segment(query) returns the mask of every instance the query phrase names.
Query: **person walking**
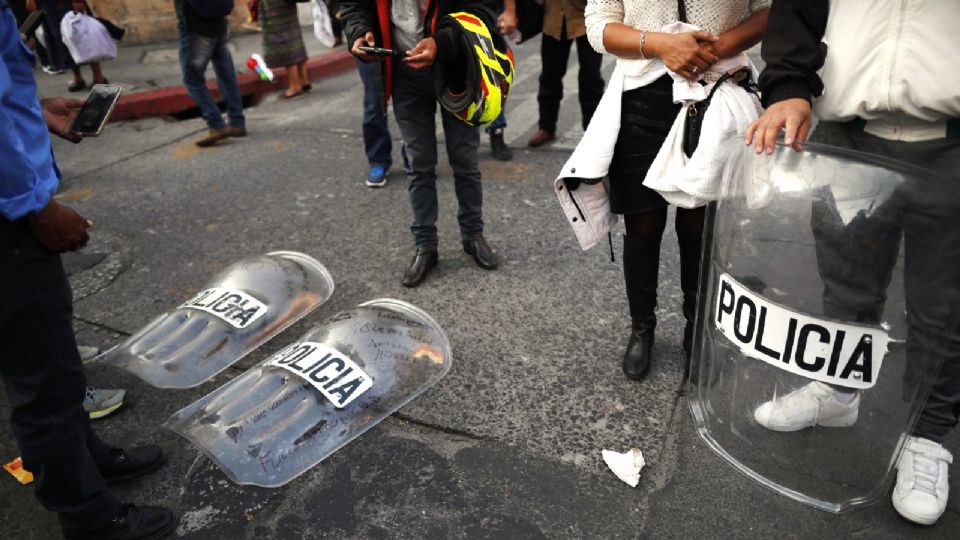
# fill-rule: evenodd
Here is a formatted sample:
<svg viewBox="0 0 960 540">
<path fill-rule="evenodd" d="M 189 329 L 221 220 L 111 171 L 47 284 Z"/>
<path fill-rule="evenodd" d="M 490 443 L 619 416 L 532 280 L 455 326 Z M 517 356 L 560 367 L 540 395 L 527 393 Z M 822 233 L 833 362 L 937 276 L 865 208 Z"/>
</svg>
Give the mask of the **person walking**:
<svg viewBox="0 0 960 540">
<path fill-rule="evenodd" d="M 592 48 L 587 38 L 584 15 L 588 0 L 544 0 L 544 20 L 541 41 L 541 57 L 542 69 L 539 81 L 538 99 L 539 111 L 538 128 L 527 142 L 529 147 L 539 147 L 555 139 L 560 106 L 563 98 L 563 78 L 566 73 L 571 46 L 575 41 L 579 65 L 578 82 L 582 127 L 587 127 L 602 96 L 604 89 L 604 81 L 601 74 L 602 55 Z"/>
<path fill-rule="evenodd" d="M 880 324 L 894 267 L 903 258 L 907 319 L 905 386 L 910 386 L 915 371 L 927 371 L 942 361 L 929 394 L 898 463 L 896 485 L 890 497 L 896 511 L 909 522 L 934 525 L 946 510 L 949 491 L 948 470 L 953 457 L 941 444 L 960 421 L 960 333 L 956 319 L 957 285 L 960 281 L 960 233 L 953 205 L 960 179 L 960 65 L 951 40 L 960 10 L 954 2 L 911 3 L 877 2 L 869 4 L 820 0 L 775 0 L 761 51 L 766 66 L 759 80 L 766 112 L 748 128 L 746 141 L 758 153 L 772 153 L 781 130 L 784 144 L 801 151 L 817 116 L 820 122 L 810 139 L 815 142 L 895 159 L 931 171 L 925 186 L 903 185 L 868 214 L 858 215 L 856 226 L 837 226 L 826 201 L 814 204 L 811 220 L 824 289 L 823 308 L 838 319 Z M 857 420 L 862 394 L 851 388 L 813 383 L 762 405 L 756 414 L 757 423 L 775 431 L 796 431 L 817 425 L 852 426 Z M 865 267 L 850 246 L 871 250 L 882 263 Z"/>
<path fill-rule="evenodd" d="M 418 0 L 341 0 L 341 14 L 352 53 L 363 62 L 379 62 L 384 78 L 384 97 L 392 100 L 396 118 L 401 131 L 412 171 L 408 190 L 413 211 L 412 231 L 417 250 L 401 281 L 405 287 L 417 287 L 438 263 L 438 243 L 436 223 L 438 211 L 436 180 L 437 148 L 435 117 L 438 103 L 434 82 L 435 62 L 465 62 L 454 53 L 459 49 L 451 32 L 435 32 L 438 18 L 454 12 L 466 12 L 481 19 L 488 28 L 493 28 L 496 0 L 427 0 L 425 5 Z M 482 182 L 478 163 L 479 129 L 467 124 L 445 109 L 441 114 L 448 158 L 454 173 L 455 189 L 459 205 L 458 218 L 463 249 L 482 268 L 492 270 L 498 266 L 500 260 L 485 239 L 482 211 Z M 360 50 L 361 46 L 379 46 L 408 52 L 404 58 L 385 60 Z"/>
<path fill-rule="evenodd" d="M 708 69 L 719 60 L 736 56 L 759 41 L 765 26 L 770 0 L 594 0 L 586 8 L 586 30 L 589 41 L 597 51 L 616 55 L 620 79 L 609 88 L 622 93 L 613 103 L 620 106 L 610 114 L 619 117 L 619 131 L 598 134 L 605 140 L 590 140 L 586 135 L 580 145 L 613 149 L 597 159 L 609 161 L 609 202 L 612 213 L 623 215 L 626 230 L 622 257 L 631 324 L 631 330 L 621 368 L 626 377 L 639 381 L 645 377 L 651 365 L 655 330 L 661 243 L 667 220 L 668 203 L 659 193 L 642 184 L 682 106 L 674 101 L 672 72 L 691 80 L 716 81 L 720 75 Z M 682 309 L 685 320 L 683 347 L 689 364 L 698 295 L 698 287 L 705 207 L 691 209 L 677 208 L 675 226 L 680 247 Z M 703 28 L 699 32 L 664 33 L 660 29 L 679 20 Z"/>
<path fill-rule="evenodd" d="M 270 69 L 285 67 L 289 86 L 281 96 L 282 99 L 291 99 L 299 97 L 312 89 L 306 67 L 307 54 L 302 35 L 296 3 L 285 0 L 260 0 L 260 18 L 263 40 L 264 58 Z"/>
<path fill-rule="evenodd" d="M 191 98 L 196 102 L 209 129 L 207 134 L 194 143 L 200 147 L 209 147 L 228 137 L 243 137 L 247 135 L 243 105 L 232 56 L 228 47 L 229 25 L 226 6 L 220 13 L 212 13 L 208 16 L 201 15 L 188 0 L 173 0 L 178 21 L 179 39 L 179 58 L 184 83 Z M 223 120 L 221 113 L 206 84 L 205 69 L 212 62 L 220 93 L 227 106 L 229 125 Z"/>
<path fill-rule="evenodd" d="M 73 78 L 67 87 L 69 92 L 78 92 L 84 90 L 88 87 L 80 68 L 75 62 L 62 38 L 61 29 L 61 21 L 71 11 L 88 14 L 89 10 L 84 0 L 75 1 L 71 0 L 27 0 L 26 6 L 28 11 L 43 10 L 46 14 L 42 25 L 45 37 L 46 56 L 49 62 L 48 66 L 51 71 L 60 71 L 71 70 Z M 108 84 L 107 80 L 98 61 L 90 64 L 94 84 Z"/>
<path fill-rule="evenodd" d="M 80 139 L 62 127 L 70 125 L 70 110 L 58 102 L 38 102 L 32 55 L 26 52 L 7 0 L 0 0 L 0 126 L 0 157 L 5 161 L 0 171 L 0 299 L 0 340 L 4 345 L 0 370 L 10 407 L 11 430 L 21 450 L 24 467 L 35 475 L 35 495 L 44 507 L 58 515 L 65 538 L 72 540 L 160 538 L 174 530 L 177 521 L 168 509 L 123 504 L 108 490 L 107 483 L 138 477 L 158 469 L 167 460 L 163 450 L 153 445 L 124 450 L 112 448 L 101 440 L 91 428 L 89 414 L 83 409 L 85 378 L 72 327 L 72 296 L 59 253 L 85 245 L 90 222 L 53 199 L 61 177 L 54 161 L 48 129 L 71 141 Z"/>
</svg>

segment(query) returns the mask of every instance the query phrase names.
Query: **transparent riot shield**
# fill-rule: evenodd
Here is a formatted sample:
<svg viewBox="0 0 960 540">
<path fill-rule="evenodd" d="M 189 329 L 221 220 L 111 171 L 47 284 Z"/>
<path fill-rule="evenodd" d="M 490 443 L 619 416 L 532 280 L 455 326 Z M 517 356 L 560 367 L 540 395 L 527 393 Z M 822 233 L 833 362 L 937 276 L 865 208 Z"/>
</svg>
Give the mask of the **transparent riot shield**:
<svg viewBox="0 0 960 540">
<path fill-rule="evenodd" d="M 333 279 L 325 267 L 314 259 L 302 253 L 281 251 L 241 260 L 216 275 L 202 290 L 172 311 L 161 315 L 122 343 L 98 357 L 95 361 L 124 368 L 157 388 L 189 388 L 205 382 L 255 349 L 329 299 L 334 289 Z"/>
<path fill-rule="evenodd" d="M 257 366 L 180 411 L 164 425 L 193 442 L 236 483 L 272 487 L 282 486 L 306 471 L 444 378 L 451 365 L 451 347 L 441 327 L 427 313 L 408 303 L 390 299 L 378 299 L 335 315 Z"/>
<path fill-rule="evenodd" d="M 708 230 L 701 281 L 702 298 L 697 325 L 690 385 L 691 407 L 699 433 L 712 449 L 743 473 L 778 492 L 818 508 L 838 512 L 885 497 L 904 440 L 914 429 L 942 361 L 957 361 L 957 286 L 960 281 L 960 188 L 956 181 L 879 157 L 811 144 L 801 154 L 780 146 L 773 156 L 756 155 L 748 147 L 726 173 L 724 195 L 708 213 Z"/>
</svg>

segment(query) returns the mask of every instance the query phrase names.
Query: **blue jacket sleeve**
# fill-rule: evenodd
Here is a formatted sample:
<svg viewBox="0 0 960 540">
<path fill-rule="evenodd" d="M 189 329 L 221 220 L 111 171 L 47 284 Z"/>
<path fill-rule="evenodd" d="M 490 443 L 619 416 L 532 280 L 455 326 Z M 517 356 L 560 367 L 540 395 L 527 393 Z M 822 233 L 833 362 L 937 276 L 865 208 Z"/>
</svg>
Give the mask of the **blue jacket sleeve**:
<svg viewBox="0 0 960 540">
<path fill-rule="evenodd" d="M 49 139 L 36 96 L 34 84 L 17 84 L 27 72 L 32 80 L 32 67 L 27 65 L 27 56 L 20 50 L 19 35 L 11 14 L 5 10 L 0 12 L 0 162 L 0 213 L 8 219 L 13 220 L 43 208 L 55 191 L 59 181 L 49 144 Z M 23 67 L 14 64 L 22 61 Z"/>
</svg>

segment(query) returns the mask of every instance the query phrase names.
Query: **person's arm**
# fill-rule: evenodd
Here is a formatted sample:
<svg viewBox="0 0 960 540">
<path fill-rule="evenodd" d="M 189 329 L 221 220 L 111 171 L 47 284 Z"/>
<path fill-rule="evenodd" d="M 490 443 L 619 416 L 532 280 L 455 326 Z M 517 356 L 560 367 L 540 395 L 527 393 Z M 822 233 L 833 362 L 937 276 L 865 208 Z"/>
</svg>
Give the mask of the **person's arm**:
<svg viewBox="0 0 960 540">
<path fill-rule="evenodd" d="M 432 28 L 426 27 L 431 21 L 425 21 L 425 37 L 412 49 L 407 53 L 407 57 L 402 60 L 405 64 L 414 69 L 423 69 L 432 65 L 437 61 L 439 56 L 448 54 L 452 51 L 458 51 L 459 48 L 450 46 L 438 47 L 438 43 L 451 44 L 456 38 L 452 28 L 437 29 L 435 34 Z M 459 0 L 453 10 L 468 13 L 480 19 L 487 26 L 488 30 L 496 30 L 494 14 L 499 10 L 499 0 Z M 441 58 L 440 61 L 448 61 L 448 58 Z"/>
<path fill-rule="evenodd" d="M 377 39 L 379 32 L 375 0 L 342 0 L 341 5 L 340 17 L 346 42 L 351 45 L 351 53 L 361 60 L 367 62 L 381 60 L 384 58 L 369 55 L 359 50 L 360 46 L 378 46 Z"/>
<path fill-rule="evenodd" d="M 793 146 L 796 151 L 801 150 L 812 124 L 811 102 L 813 97 L 821 95 L 823 91 L 823 84 L 817 72 L 823 65 L 825 58 L 825 50 L 821 43 L 826 27 L 829 10 L 829 0 L 775 0 L 771 9 L 761 51 L 766 66 L 759 79 L 763 103 L 767 108 L 763 115 L 749 126 L 746 133 L 746 145 L 755 144 L 756 153 L 766 152 L 771 155 L 775 148 L 776 138 L 780 131 L 784 130 L 784 143 Z"/>
<path fill-rule="evenodd" d="M 510 36 L 517 29 L 518 21 L 516 13 L 516 0 L 503 0 L 504 8 L 503 13 L 499 16 L 497 21 L 500 34 L 506 37 Z"/>
<path fill-rule="evenodd" d="M 607 51 L 621 58 L 659 58 L 669 70 L 691 80 L 696 80 L 705 71 L 718 60 L 717 56 L 700 44 L 715 42 L 718 38 L 710 33 L 701 31 L 672 34 L 657 32 L 642 32 L 623 23 L 606 23 L 603 33 L 603 45 Z M 643 37 L 641 50 L 641 36 Z"/>
<path fill-rule="evenodd" d="M 725 58 L 737 55 L 759 43 L 766 27 L 770 8 L 764 8 L 754 13 L 729 30 L 719 34 L 716 42 L 701 42 L 702 46 L 719 58 Z"/>
</svg>

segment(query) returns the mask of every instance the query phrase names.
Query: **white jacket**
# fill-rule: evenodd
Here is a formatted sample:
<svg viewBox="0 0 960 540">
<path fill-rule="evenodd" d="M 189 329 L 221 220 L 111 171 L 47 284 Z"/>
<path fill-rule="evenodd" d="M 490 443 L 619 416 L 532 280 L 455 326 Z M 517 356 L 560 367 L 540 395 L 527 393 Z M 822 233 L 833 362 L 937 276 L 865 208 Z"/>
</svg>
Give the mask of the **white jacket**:
<svg viewBox="0 0 960 540">
<path fill-rule="evenodd" d="M 742 149 L 742 136 L 746 126 L 761 113 L 759 101 L 740 87 L 726 83 L 716 93 L 705 117 L 701 133 L 701 142 L 689 160 L 680 148 L 683 122 L 686 114 L 686 106 L 681 110 L 666 140 L 643 182 L 647 186 L 657 190 L 670 202 L 688 208 L 702 206 L 719 195 L 723 168 L 731 154 Z M 657 65 L 639 78 L 625 78 L 623 65 L 617 64 L 603 96 L 581 140 L 555 180 L 554 187 L 561 206 L 583 250 L 588 250 L 604 239 L 618 222 L 618 217 L 611 212 L 606 188 L 602 183 L 590 184 L 581 183 L 575 191 L 569 191 L 566 178 L 599 179 L 607 175 L 620 129 L 621 103 L 625 85 L 629 80 L 631 88 L 647 85 L 669 71 L 656 59 Z M 673 90 L 675 102 L 688 102 L 704 99 L 713 85 L 702 86 L 670 73 L 674 80 Z M 721 73 L 738 66 L 752 65 L 745 54 L 716 63 L 711 70 Z M 697 28 L 678 22 L 662 27 L 663 32 L 681 32 Z"/>
</svg>

